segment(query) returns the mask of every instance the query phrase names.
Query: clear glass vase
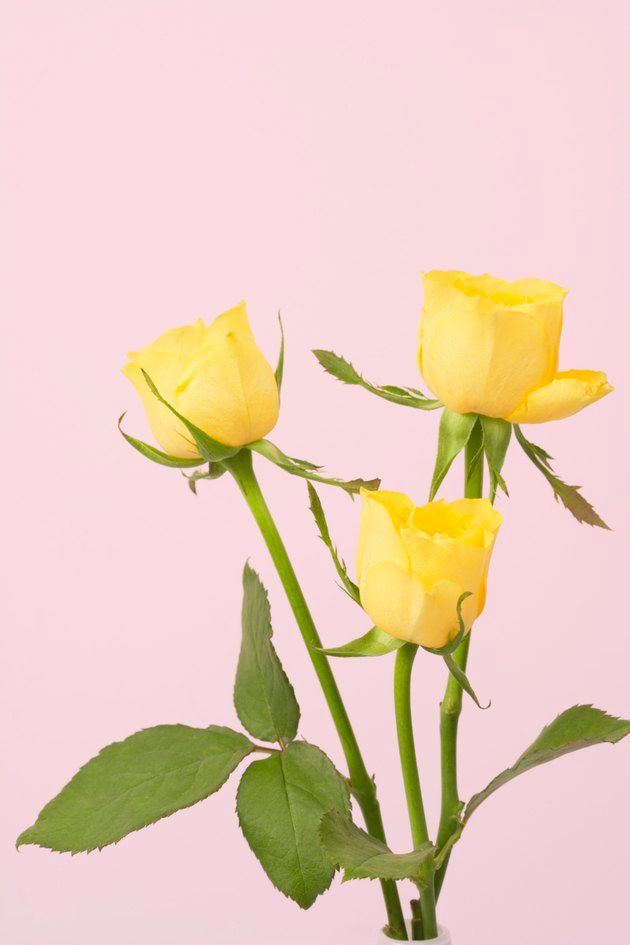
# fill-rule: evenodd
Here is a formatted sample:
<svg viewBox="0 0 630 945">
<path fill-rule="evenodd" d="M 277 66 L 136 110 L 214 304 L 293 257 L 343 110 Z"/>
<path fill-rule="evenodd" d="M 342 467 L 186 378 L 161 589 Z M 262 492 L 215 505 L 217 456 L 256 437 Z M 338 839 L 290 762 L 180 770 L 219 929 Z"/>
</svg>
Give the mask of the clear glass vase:
<svg viewBox="0 0 630 945">
<path fill-rule="evenodd" d="M 452 945 L 452 940 L 449 931 L 439 924 L 438 929 L 438 937 L 427 940 L 424 940 L 424 945 Z M 393 945 L 395 940 L 385 935 L 382 931 L 377 940 L 377 945 Z M 411 937 L 410 923 L 408 921 L 407 928 L 409 937 Z"/>
</svg>

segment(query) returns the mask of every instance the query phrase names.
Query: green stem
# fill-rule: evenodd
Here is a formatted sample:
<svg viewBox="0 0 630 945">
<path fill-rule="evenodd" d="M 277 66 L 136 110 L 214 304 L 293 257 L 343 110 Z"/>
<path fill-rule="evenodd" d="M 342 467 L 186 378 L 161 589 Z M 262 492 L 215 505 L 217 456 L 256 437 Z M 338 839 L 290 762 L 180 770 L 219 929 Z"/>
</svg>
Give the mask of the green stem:
<svg viewBox="0 0 630 945">
<path fill-rule="evenodd" d="M 408 643 L 399 649 L 396 656 L 394 680 L 394 700 L 399 752 L 414 849 L 421 847 L 429 838 L 416 757 L 411 708 L 411 677 L 413 665 L 418 648 L 415 644 Z M 427 885 L 420 888 L 420 907 L 422 919 L 422 934 L 424 939 L 436 938 L 438 934 L 435 905 L 433 868 L 427 871 L 426 879 Z"/>
<path fill-rule="evenodd" d="M 441 812 L 436 844 L 439 851 L 457 827 L 460 805 L 457 771 L 457 746 L 458 728 L 462 705 L 462 688 L 450 673 L 444 697 L 440 707 L 441 770 L 442 786 Z M 483 455 L 480 451 L 482 440 L 481 426 L 479 420 L 473 430 L 465 451 L 465 498 L 481 498 L 483 491 Z M 469 632 L 453 655 L 453 659 L 462 670 L 466 670 L 471 636 Z M 435 892 L 438 899 L 442 887 L 450 858 L 450 851 L 435 874 Z"/>
<path fill-rule="evenodd" d="M 413 941 L 423 940 L 423 926 L 420 899 L 413 899 L 410 901 L 411 911 L 411 937 Z"/>
<path fill-rule="evenodd" d="M 366 768 L 348 715 L 327 657 L 321 651 L 322 643 L 287 552 L 263 495 L 253 469 L 251 452 L 245 449 L 224 463 L 235 479 L 259 527 L 277 570 L 306 646 L 336 728 L 348 767 L 352 792 L 361 809 L 368 832 L 378 839 L 385 841 L 385 833 L 375 785 Z M 396 884 L 392 881 L 382 881 L 381 884 L 387 912 L 389 929 L 393 937 L 407 940 L 403 914 Z"/>
</svg>

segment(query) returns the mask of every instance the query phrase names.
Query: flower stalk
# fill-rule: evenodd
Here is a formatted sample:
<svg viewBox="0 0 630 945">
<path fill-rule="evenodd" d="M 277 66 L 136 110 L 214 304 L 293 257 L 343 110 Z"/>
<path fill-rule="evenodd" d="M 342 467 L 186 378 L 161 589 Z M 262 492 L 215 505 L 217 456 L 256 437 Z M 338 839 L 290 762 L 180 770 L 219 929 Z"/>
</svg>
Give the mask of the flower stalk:
<svg viewBox="0 0 630 945">
<path fill-rule="evenodd" d="M 411 707 L 411 674 L 418 648 L 415 644 L 407 643 L 397 652 L 394 676 L 394 697 L 399 753 L 414 849 L 417 849 L 430 840 L 429 836 L 420 783 L 415 746 Z M 432 866 L 427 868 L 423 885 L 419 886 L 422 939 L 436 938 L 438 934 L 435 906 L 434 879 L 434 871 Z M 413 931 L 413 939 L 418 938 L 416 926 L 414 922 Z"/>
<path fill-rule="evenodd" d="M 438 851 L 442 848 L 457 828 L 461 802 L 459 797 L 457 769 L 457 744 L 459 720 L 461 714 L 463 689 L 450 673 L 440 711 L 441 773 L 442 790 L 440 819 L 437 837 Z M 465 449 L 465 498 L 481 498 L 483 491 L 483 471 L 482 430 L 478 423 L 473 430 Z M 469 631 L 453 655 L 453 659 L 462 670 L 466 671 L 471 635 Z M 437 900 L 442 887 L 450 858 L 450 850 L 435 875 L 435 894 Z"/>
<path fill-rule="evenodd" d="M 258 525 L 273 561 L 306 646 L 337 731 L 348 767 L 352 792 L 362 812 L 368 832 L 379 840 L 385 841 L 384 827 L 374 782 L 367 770 L 348 714 L 327 657 L 321 650 L 323 646 L 292 564 L 254 473 L 250 450 L 242 450 L 235 456 L 223 462 L 236 481 Z M 389 930 L 393 937 L 403 941 L 407 938 L 400 900 L 396 884 L 389 880 L 382 880 L 381 885 L 387 913 Z"/>
</svg>

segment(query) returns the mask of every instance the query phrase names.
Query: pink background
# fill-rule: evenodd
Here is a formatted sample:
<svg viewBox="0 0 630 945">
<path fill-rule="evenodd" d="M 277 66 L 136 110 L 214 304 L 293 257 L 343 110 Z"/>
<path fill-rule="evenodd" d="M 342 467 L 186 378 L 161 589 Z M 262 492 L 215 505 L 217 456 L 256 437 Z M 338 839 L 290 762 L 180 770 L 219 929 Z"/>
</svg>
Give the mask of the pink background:
<svg viewBox="0 0 630 945">
<path fill-rule="evenodd" d="M 475 633 L 470 672 L 480 694 L 494 703 L 485 714 L 465 704 L 461 787 L 467 797 L 513 760 L 554 714 L 578 701 L 591 701 L 617 714 L 627 712 L 628 457 L 619 432 L 627 422 L 627 144 L 621 123 L 627 106 L 627 18 L 623 2 L 211 2 L 207 0 L 2 0 L 2 307 L 6 310 L 3 419 L 6 634 L 3 687 L 2 933 L 7 945 L 273 945 L 372 942 L 383 915 L 377 886 L 339 883 L 306 915 L 272 889 L 240 834 L 233 813 L 236 778 L 210 800 L 93 856 L 62 857 L 32 848 L 15 853 L 12 840 L 78 767 L 106 743 L 158 722 L 235 724 L 230 694 L 239 642 L 240 573 L 248 555 L 270 588 L 278 648 L 302 700 L 304 734 L 343 762 L 302 645 L 264 548 L 232 483 L 226 477 L 191 496 L 178 472 L 151 466 L 126 446 L 114 427 L 117 414 L 128 407 L 127 430 L 147 435 L 137 397 L 119 371 L 127 349 L 145 344 L 169 326 L 216 314 L 246 296 L 260 345 L 275 360 L 278 307 L 283 311 L 288 343 L 283 410 L 273 439 L 292 454 L 309 456 L 345 476 L 381 474 L 386 485 L 425 499 L 439 417 L 392 406 L 325 377 L 308 350 L 333 346 L 379 382 L 418 384 L 415 349 L 422 269 L 455 267 L 513 277 L 537 275 L 569 286 L 561 366 L 606 369 L 617 391 L 577 418 L 534 431 L 570 482 L 580 482 L 614 532 L 578 527 L 516 448 L 505 466 L 512 495 L 491 576 L 488 608 Z M 457 945 L 618 945 L 627 942 L 628 745 L 574 754 L 505 788 L 475 816 L 454 858 L 440 912 Z M 326 642 L 335 644 L 363 631 L 369 623 L 335 587 L 332 569 L 308 515 L 304 484 L 259 461 L 258 468 Z M 336 669 L 371 768 L 376 771 L 391 843 L 399 851 L 410 847 L 391 718 L 391 661 L 345 662 Z M 428 656 L 416 666 L 417 735 L 432 822 L 438 799 L 437 709 L 445 670 Z M 359 509 L 335 490 L 321 490 L 338 543 L 352 560 Z M 460 479 L 450 477 L 445 495 L 457 497 Z"/>
</svg>

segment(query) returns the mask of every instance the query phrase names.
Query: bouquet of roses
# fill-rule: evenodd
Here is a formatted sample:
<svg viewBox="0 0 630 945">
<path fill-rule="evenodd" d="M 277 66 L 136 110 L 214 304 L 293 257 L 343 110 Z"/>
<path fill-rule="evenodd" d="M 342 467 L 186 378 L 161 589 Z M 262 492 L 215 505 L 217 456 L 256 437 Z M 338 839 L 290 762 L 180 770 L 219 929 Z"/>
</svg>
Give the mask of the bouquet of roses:
<svg viewBox="0 0 630 945">
<path fill-rule="evenodd" d="M 205 728 L 163 723 L 108 746 L 83 766 L 17 841 L 66 853 L 96 850 L 214 794 L 242 766 L 237 795 L 238 825 L 273 886 L 306 910 L 330 886 L 337 869 L 345 879 L 379 879 L 386 912 L 383 939 L 421 940 L 448 945 L 450 936 L 437 922 L 437 904 L 451 856 L 475 810 L 501 787 L 528 770 L 580 748 L 621 739 L 630 732 L 630 724 L 588 704 L 563 710 L 507 768 L 466 801 L 460 797 L 457 772 L 458 724 L 464 697 L 480 705 L 466 670 L 472 627 L 484 609 L 490 560 L 503 517 L 494 507 L 498 491 L 509 494 L 502 472 L 510 443 L 515 441 L 577 521 L 608 528 L 577 487 L 568 485 L 554 472 L 550 455 L 526 436 L 522 426 L 566 418 L 612 391 L 603 373 L 585 370 L 557 371 L 564 290 L 552 283 L 530 278 L 511 283 L 492 277 L 435 271 L 424 276 L 425 299 L 419 334 L 418 365 L 433 398 L 412 387 L 376 384 L 366 380 L 347 360 L 325 349 L 313 352 L 327 373 L 395 404 L 418 410 L 442 410 L 435 465 L 426 505 L 398 492 L 381 490 L 379 480 L 331 478 L 310 462 L 290 456 L 266 438 L 278 418 L 284 359 L 283 337 L 275 372 L 255 344 L 243 302 L 206 325 L 203 321 L 169 331 L 130 358 L 123 370 L 140 395 L 159 449 L 120 430 L 128 443 L 148 460 L 185 472 L 190 490 L 227 473 L 232 476 L 258 524 L 290 604 L 339 737 L 346 769 L 340 771 L 321 748 L 298 737 L 301 708 L 274 646 L 268 595 L 257 573 L 246 563 L 243 575 L 242 640 L 233 696 L 243 732 L 213 724 Z M 284 472 L 306 480 L 311 512 L 343 591 L 367 613 L 375 626 L 360 638 L 324 646 L 254 471 L 253 458 L 269 461 Z M 394 653 L 394 699 L 399 751 L 411 833 L 408 851 L 395 853 L 387 844 L 375 780 L 369 774 L 331 666 L 336 658 L 385 657 Z M 438 830 L 430 835 L 424 807 L 412 725 L 411 676 L 416 658 L 442 668 L 447 680 L 440 712 L 442 796 Z M 339 556 L 315 483 L 360 494 L 362 507 L 354 575 Z M 463 498 L 450 502 L 435 498 L 457 455 L 464 456 Z M 398 882 L 411 880 L 418 894 L 403 909 Z"/>
</svg>

